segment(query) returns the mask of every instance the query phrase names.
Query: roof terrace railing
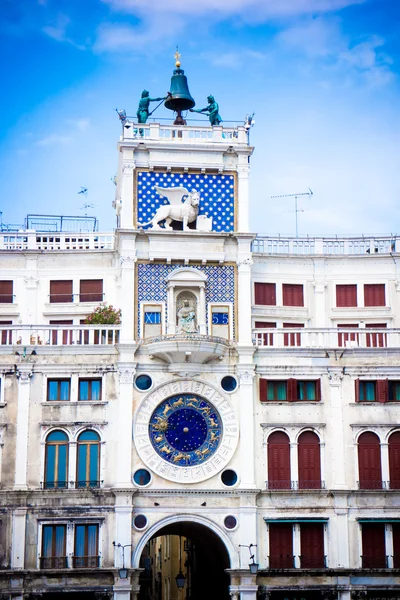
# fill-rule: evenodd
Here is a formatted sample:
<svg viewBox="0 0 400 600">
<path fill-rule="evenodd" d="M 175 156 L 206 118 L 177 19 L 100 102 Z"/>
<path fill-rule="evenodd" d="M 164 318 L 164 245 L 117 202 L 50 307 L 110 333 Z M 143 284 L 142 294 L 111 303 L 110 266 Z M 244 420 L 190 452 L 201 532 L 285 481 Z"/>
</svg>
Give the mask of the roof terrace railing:
<svg viewBox="0 0 400 600">
<path fill-rule="evenodd" d="M 4 232 L 0 232 L 0 250 L 39 250 L 44 251 L 75 250 L 113 250 L 115 246 L 115 236 L 111 233 L 100 233 L 96 232 L 74 233 L 63 232 L 51 233 L 38 233 L 34 231 L 27 230 L 16 233 Z"/>
<path fill-rule="evenodd" d="M 60 346 L 83 345 L 113 345 L 119 343 L 121 325 L 48 325 L 44 324 L 42 325 L 0 325 L 0 346 L 15 346 L 15 350 L 23 356 L 27 346 Z"/>
<path fill-rule="evenodd" d="M 280 348 L 303 348 L 307 349 L 318 348 L 355 349 L 360 348 L 370 349 L 379 348 L 400 348 L 400 329 L 375 329 L 362 328 L 356 330 L 353 328 L 303 328 L 267 328 L 263 329 L 259 328 L 253 330 L 252 335 L 254 344 L 259 347 Z"/>
<path fill-rule="evenodd" d="M 243 126 L 228 127 L 224 126 L 187 126 L 171 125 L 156 123 L 138 124 L 128 118 L 123 127 L 123 133 L 122 138 L 124 141 L 133 140 L 140 140 L 165 141 L 180 144 L 185 143 L 194 143 L 198 144 L 211 143 L 223 143 L 248 145 L 248 138 L 246 128 Z"/>
<path fill-rule="evenodd" d="M 261 236 L 256 237 L 252 244 L 252 251 L 255 253 L 271 255 L 367 255 L 400 253 L 400 236 L 365 236 L 344 237 L 330 236 L 322 237 L 318 236 L 314 237 L 297 237 Z"/>
</svg>

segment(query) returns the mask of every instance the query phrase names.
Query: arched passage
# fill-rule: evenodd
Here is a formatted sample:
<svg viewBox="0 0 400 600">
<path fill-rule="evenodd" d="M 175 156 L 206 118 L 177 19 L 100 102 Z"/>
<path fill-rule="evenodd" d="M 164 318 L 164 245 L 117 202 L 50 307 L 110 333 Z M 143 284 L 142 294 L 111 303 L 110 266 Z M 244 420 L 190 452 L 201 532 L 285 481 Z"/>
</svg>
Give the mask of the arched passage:
<svg viewBox="0 0 400 600">
<path fill-rule="evenodd" d="M 229 600 L 229 591 L 230 577 L 224 570 L 231 568 L 230 552 L 233 548 L 229 549 L 215 529 L 197 521 L 181 520 L 174 519 L 160 524 L 158 529 L 154 528 L 138 546 L 134 552 L 133 562 L 145 570 L 139 579 L 140 587 L 139 600 L 146 600 L 151 597 L 157 600 L 165 600 L 169 598 L 199 600 Z M 185 589 L 179 593 L 175 578 L 181 568 L 185 578 Z"/>
</svg>

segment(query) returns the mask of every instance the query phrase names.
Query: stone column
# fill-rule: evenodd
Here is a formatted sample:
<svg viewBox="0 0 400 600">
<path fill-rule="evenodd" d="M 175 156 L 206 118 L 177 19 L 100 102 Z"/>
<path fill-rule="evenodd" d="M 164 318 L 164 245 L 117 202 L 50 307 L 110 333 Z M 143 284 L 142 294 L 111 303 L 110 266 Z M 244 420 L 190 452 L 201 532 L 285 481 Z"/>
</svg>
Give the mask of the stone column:
<svg viewBox="0 0 400 600">
<path fill-rule="evenodd" d="M 120 227 L 123 229 L 130 229 L 134 227 L 134 219 L 133 208 L 134 204 L 133 191 L 133 180 L 135 167 L 135 163 L 133 159 L 131 150 L 124 150 L 124 154 L 122 168 L 121 177 L 122 179 L 120 189 L 121 212 L 120 217 Z"/>
<path fill-rule="evenodd" d="M 241 441 L 240 448 L 240 462 L 241 486 L 247 489 L 255 488 L 255 444 L 254 421 L 254 386 L 255 376 L 254 367 L 251 363 L 247 365 L 238 365 L 237 370 L 240 383 L 240 437 Z"/>
<path fill-rule="evenodd" d="M 299 477 L 298 476 L 298 447 L 297 442 L 292 442 L 291 440 L 290 445 L 290 469 L 291 481 L 297 490 Z"/>
<path fill-rule="evenodd" d="M 330 393 L 330 417 L 331 433 L 330 440 L 331 450 L 330 452 L 332 463 L 331 469 L 327 469 L 331 474 L 331 481 L 327 483 L 327 487 L 334 489 L 346 489 L 345 463 L 343 418 L 342 395 L 341 393 L 343 376 L 342 369 L 335 370 L 329 369 L 328 376 L 330 385 L 329 389 Z"/>
<path fill-rule="evenodd" d="M 23 490 L 27 490 L 27 470 L 28 448 L 29 403 L 30 389 L 30 378 L 33 376 L 32 365 L 28 364 L 19 365 L 16 374 L 18 381 L 18 397 L 17 408 L 16 431 L 16 455 L 15 474 L 14 489 Z"/>
<path fill-rule="evenodd" d="M 119 362 L 117 365 L 119 377 L 119 384 L 118 405 L 114 433 L 117 441 L 116 472 L 116 486 L 126 488 L 132 487 L 132 467 L 131 463 L 132 451 L 132 426 L 133 382 L 136 369 L 136 364 Z"/>
<path fill-rule="evenodd" d="M 335 517 L 334 522 L 332 522 L 330 526 L 335 528 L 336 550 L 336 559 L 333 563 L 329 562 L 328 565 L 333 567 L 344 568 L 349 568 L 349 563 L 350 559 L 349 554 L 349 542 L 348 519 L 348 510 L 345 506 L 347 503 L 347 496 L 345 495 L 342 497 L 335 496 Z"/>
<path fill-rule="evenodd" d="M 388 442 L 381 442 L 381 459 L 382 479 L 384 487 L 390 488 L 390 481 L 389 458 L 389 446 Z"/>
<path fill-rule="evenodd" d="M 294 564 L 295 568 L 300 568 L 301 566 L 301 561 L 300 557 L 301 553 L 300 527 L 300 526 L 299 522 L 293 525 L 293 548 Z"/>
<path fill-rule="evenodd" d="M 135 340 L 134 321 L 134 316 L 137 311 L 133 305 L 135 294 L 135 274 L 136 252 L 134 248 L 135 240 L 129 240 L 131 248 L 122 248 L 121 251 L 130 252 L 130 255 L 121 256 L 120 260 L 121 270 L 121 284 L 120 305 L 122 312 L 122 328 L 120 334 L 120 341 L 123 343 L 131 343 Z"/>
<path fill-rule="evenodd" d="M 200 285 L 200 298 L 198 311 L 199 325 L 199 333 L 203 335 L 207 334 L 206 321 L 206 308 L 205 291 L 205 287 L 204 283 Z"/>
<path fill-rule="evenodd" d="M 13 511 L 12 522 L 12 541 L 11 564 L 11 569 L 22 569 L 24 568 L 26 527 L 26 518 L 27 510 L 24 508 L 17 508 Z"/>
<path fill-rule="evenodd" d="M 176 314 L 174 298 L 174 286 L 169 281 L 167 289 L 168 298 L 167 307 L 168 314 L 167 327 L 167 334 L 175 334 L 176 330 Z"/>
<path fill-rule="evenodd" d="M 251 268 L 252 262 L 250 257 L 242 256 L 237 260 L 238 270 L 237 293 L 238 301 L 236 331 L 237 340 L 240 345 L 252 345 L 251 311 Z"/>
<path fill-rule="evenodd" d="M 248 163 L 245 164 L 238 167 L 238 217 L 237 230 L 240 232 L 249 232 L 249 173 L 250 169 Z M 247 157 L 244 157 L 247 162 Z"/>
</svg>

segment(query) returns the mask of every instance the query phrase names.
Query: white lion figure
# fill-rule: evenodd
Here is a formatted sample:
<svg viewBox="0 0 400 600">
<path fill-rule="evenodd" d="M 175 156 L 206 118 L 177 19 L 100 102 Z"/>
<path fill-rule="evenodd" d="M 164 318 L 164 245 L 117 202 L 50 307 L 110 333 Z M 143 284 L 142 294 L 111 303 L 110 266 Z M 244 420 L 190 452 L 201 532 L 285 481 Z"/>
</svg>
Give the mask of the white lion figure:
<svg viewBox="0 0 400 600">
<path fill-rule="evenodd" d="M 163 188 L 155 185 L 155 189 L 159 195 L 166 197 L 170 203 L 169 205 L 163 205 L 159 207 L 151 220 L 145 223 L 137 223 L 142 227 L 149 225 L 154 229 L 161 229 L 159 223 L 165 219 L 165 229 L 172 229 L 171 224 L 172 220 L 183 222 L 183 231 L 189 231 L 188 224 L 196 220 L 199 210 L 200 194 L 196 189 L 190 192 L 184 187 Z M 182 198 L 187 195 L 187 199 L 182 203 Z"/>
</svg>

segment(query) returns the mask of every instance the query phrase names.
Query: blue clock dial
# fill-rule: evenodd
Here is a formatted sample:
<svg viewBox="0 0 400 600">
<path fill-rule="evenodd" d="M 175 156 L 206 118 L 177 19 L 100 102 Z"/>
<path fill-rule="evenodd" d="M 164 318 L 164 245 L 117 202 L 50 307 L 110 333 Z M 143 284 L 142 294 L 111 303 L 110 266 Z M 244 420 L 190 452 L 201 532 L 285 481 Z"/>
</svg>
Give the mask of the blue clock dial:
<svg viewBox="0 0 400 600">
<path fill-rule="evenodd" d="M 206 400 L 201 397 L 187 394 L 169 398 L 157 406 L 150 419 L 149 428 L 150 439 L 155 450 L 164 460 L 180 466 L 194 466 L 203 462 L 212 456 L 219 446 L 222 433 L 222 423 L 218 411 Z"/>
</svg>

